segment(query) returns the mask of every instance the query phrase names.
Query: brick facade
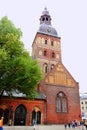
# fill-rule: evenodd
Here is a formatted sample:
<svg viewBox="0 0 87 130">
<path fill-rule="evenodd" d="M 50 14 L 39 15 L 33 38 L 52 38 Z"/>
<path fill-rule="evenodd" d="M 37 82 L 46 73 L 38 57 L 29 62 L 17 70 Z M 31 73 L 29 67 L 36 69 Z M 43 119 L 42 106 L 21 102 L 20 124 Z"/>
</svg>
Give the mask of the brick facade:
<svg viewBox="0 0 87 130">
<path fill-rule="evenodd" d="M 44 100 L 31 100 L 33 101 L 27 100 L 22 98 L 10 99 L 6 97 L 3 97 L 2 101 L 1 102 L 3 111 L 4 109 L 4 105 L 6 107 L 5 110 L 8 109 L 9 111 L 9 115 L 4 115 L 7 116 L 7 119 L 4 120 L 6 120 L 6 124 L 8 124 L 10 113 L 12 110 L 12 116 L 11 114 L 12 118 L 11 116 L 13 123 L 14 126 L 15 118 L 15 113 L 18 106 L 23 105 L 27 112 L 26 115 L 25 124 L 23 124 L 24 125 L 32 125 L 32 112 L 35 108 L 36 107 L 37 109 L 38 107 L 41 112 L 41 122 L 39 123 L 44 124 L 45 122 L 45 104 L 46 104 Z M 20 123 L 21 126 L 22 124 Z M 22 118 L 21 119 L 22 121 Z"/>
</svg>

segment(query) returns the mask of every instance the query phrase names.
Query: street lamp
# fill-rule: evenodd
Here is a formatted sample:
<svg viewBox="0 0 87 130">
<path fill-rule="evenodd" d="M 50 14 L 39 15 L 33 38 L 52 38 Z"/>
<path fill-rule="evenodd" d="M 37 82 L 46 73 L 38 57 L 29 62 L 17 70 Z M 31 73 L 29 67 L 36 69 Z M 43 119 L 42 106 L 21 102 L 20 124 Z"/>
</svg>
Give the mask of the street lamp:
<svg viewBox="0 0 87 130">
<path fill-rule="evenodd" d="M 13 117 L 13 106 L 10 106 L 10 112 L 8 125 L 11 126 L 12 125 Z"/>
</svg>

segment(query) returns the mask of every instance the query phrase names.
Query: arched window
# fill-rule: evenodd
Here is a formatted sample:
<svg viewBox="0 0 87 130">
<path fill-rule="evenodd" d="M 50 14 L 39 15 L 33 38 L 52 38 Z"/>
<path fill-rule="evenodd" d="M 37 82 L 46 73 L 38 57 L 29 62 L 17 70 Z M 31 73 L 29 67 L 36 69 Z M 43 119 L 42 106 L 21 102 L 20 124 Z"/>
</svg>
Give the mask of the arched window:
<svg viewBox="0 0 87 130">
<path fill-rule="evenodd" d="M 54 44 L 53 40 L 52 42 L 51 40 L 51 46 L 55 45 Z"/>
<path fill-rule="evenodd" d="M 47 55 L 47 51 L 45 49 L 44 54 L 45 57 Z"/>
<path fill-rule="evenodd" d="M 48 66 L 46 62 L 44 65 L 44 73 L 47 73 L 48 71 Z"/>
<path fill-rule="evenodd" d="M 55 54 L 56 53 L 52 52 L 52 58 L 55 58 Z"/>
<path fill-rule="evenodd" d="M 45 44 L 47 44 L 47 39 L 45 39 Z"/>
<path fill-rule="evenodd" d="M 41 124 L 41 112 L 39 108 L 38 107 L 34 107 L 33 112 L 32 110 L 32 115 L 31 124 L 33 124 L 33 121 L 36 120 L 37 124 Z"/>
<path fill-rule="evenodd" d="M 53 69 L 54 65 L 53 63 L 51 66 L 51 71 Z"/>
<path fill-rule="evenodd" d="M 48 21 L 48 17 L 46 17 L 46 21 Z"/>
<path fill-rule="evenodd" d="M 67 112 L 67 102 L 66 95 L 64 93 L 60 92 L 57 96 L 56 104 L 57 112 Z"/>
<path fill-rule="evenodd" d="M 42 20 L 43 21 L 46 19 L 43 17 Z"/>
<path fill-rule="evenodd" d="M 15 111 L 14 118 L 14 125 L 18 126 L 25 125 L 26 125 L 26 121 L 27 111 L 26 107 L 24 105 L 20 104 L 16 109 Z"/>
</svg>

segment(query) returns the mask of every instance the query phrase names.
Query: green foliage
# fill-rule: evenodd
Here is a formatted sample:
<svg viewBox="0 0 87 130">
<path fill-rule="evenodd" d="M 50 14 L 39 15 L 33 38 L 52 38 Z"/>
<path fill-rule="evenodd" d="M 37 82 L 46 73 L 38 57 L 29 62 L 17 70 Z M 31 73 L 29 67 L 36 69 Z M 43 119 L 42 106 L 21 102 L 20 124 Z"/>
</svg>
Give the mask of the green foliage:
<svg viewBox="0 0 87 130">
<path fill-rule="evenodd" d="M 7 17 L 3 17 L 0 21 L 0 91 L 1 97 L 4 91 L 8 93 L 9 97 L 10 95 L 11 97 L 13 92 L 22 93 L 26 95 L 30 100 L 30 98 L 34 98 L 36 95 L 36 88 L 38 84 L 42 78 L 42 72 L 36 60 L 32 60 L 32 59 L 29 54 L 24 48 L 24 46 L 21 40 L 20 39 L 22 35 L 22 34 L 21 30 L 16 28 L 13 23 L 9 20 L 8 19 Z"/>
</svg>

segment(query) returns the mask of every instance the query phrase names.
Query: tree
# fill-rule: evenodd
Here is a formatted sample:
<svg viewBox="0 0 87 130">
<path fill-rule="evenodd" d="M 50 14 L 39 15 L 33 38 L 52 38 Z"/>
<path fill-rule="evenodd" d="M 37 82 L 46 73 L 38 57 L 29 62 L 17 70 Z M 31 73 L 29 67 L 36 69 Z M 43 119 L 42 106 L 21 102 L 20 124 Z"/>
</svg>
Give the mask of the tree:
<svg viewBox="0 0 87 130">
<path fill-rule="evenodd" d="M 22 35 L 22 33 L 20 29 L 15 27 L 15 26 L 7 17 L 3 17 L 0 21 L 0 95 L 2 96 L 5 91 L 9 96 L 13 96 L 11 95 L 16 92 L 16 93 L 20 93 L 25 94 L 27 98 L 34 98 L 36 94 L 36 88 L 38 84 L 42 78 L 42 72 L 39 66 L 37 61 L 32 59 L 28 52 L 24 49 L 24 45 L 22 41 L 20 39 Z"/>
</svg>

